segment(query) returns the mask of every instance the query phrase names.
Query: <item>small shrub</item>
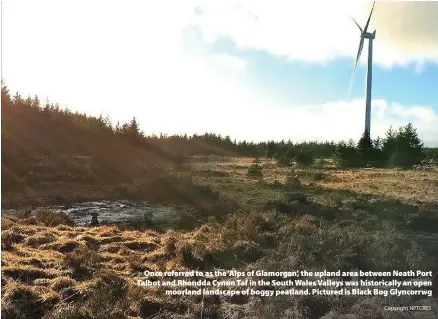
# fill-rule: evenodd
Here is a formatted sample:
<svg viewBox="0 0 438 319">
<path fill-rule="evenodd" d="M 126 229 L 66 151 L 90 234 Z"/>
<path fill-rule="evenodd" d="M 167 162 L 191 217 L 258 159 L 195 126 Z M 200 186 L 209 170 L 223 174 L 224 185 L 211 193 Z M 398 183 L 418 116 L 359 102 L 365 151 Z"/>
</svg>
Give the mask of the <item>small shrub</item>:
<svg viewBox="0 0 438 319">
<path fill-rule="evenodd" d="M 294 202 L 303 203 L 305 204 L 310 203 L 310 202 L 306 195 L 302 193 L 296 192 L 291 192 L 293 193 L 288 193 L 286 194 L 286 198 L 287 202 Z"/>
<path fill-rule="evenodd" d="M 278 152 L 275 156 L 276 161 L 278 166 L 283 167 L 289 167 L 293 165 L 296 153 L 291 150 L 286 150 L 282 152 Z"/>
<path fill-rule="evenodd" d="M 298 164 L 305 165 L 309 165 L 313 164 L 314 160 L 313 153 L 310 151 L 303 151 L 305 152 L 300 152 L 296 157 L 295 159 Z"/>
<path fill-rule="evenodd" d="M 38 223 L 44 224 L 46 226 L 52 227 L 60 225 L 66 225 L 71 226 L 75 223 L 70 219 L 66 213 L 62 212 L 58 212 L 51 210 L 37 210 L 35 213 L 35 217 Z"/>
<path fill-rule="evenodd" d="M 262 168 L 259 164 L 255 163 L 250 166 L 247 173 L 247 177 L 253 179 L 257 179 L 259 180 L 263 178 L 263 172 Z"/>
<path fill-rule="evenodd" d="M 318 172 L 313 175 L 313 180 L 315 181 L 319 181 L 326 180 L 326 176 L 325 174 L 321 172 Z"/>
<path fill-rule="evenodd" d="M 290 189 L 299 189 L 302 185 L 301 186 L 301 181 L 297 175 L 294 175 L 290 173 L 286 178 L 285 182 L 285 186 Z"/>
<path fill-rule="evenodd" d="M 336 165 L 340 168 L 353 167 L 359 167 L 360 165 L 360 161 L 358 157 L 357 156 L 357 152 L 355 147 L 353 143 L 348 144 L 344 142 L 340 142 L 336 147 L 335 151 L 333 154 L 333 160 Z"/>
</svg>

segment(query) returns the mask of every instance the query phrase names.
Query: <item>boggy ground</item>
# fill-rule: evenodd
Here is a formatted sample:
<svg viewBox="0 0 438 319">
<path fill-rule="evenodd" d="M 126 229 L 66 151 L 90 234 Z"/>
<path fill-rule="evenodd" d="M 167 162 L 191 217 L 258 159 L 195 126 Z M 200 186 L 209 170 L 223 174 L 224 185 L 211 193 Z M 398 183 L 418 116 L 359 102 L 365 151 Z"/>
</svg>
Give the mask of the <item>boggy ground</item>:
<svg viewBox="0 0 438 319">
<path fill-rule="evenodd" d="M 178 198 L 192 204 L 202 213 L 187 216 L 172 229 L 163 229 L 156 225 L 80 227 L 70 225 L 68 219 L 50 212 L 2 218 L 2 315 L 9 318 L 296 318 L 434 318 L 438 316 L 436 275 L 434 279 L 434 297 L 421 299 L 415 298 L 342 297 L 304 296 L 270 298 L 166 297 L 160 288 L 144 288 L 134 284 L 140 270 L 209 270 L 218 268 L 246 270 L 259 269 L 270 271 L 303 269 L 312 270 L 397 270 L 418 269 L 437 271 L 438 171 L 361 170 L 336 170 L 328 164 L 318 164 L 308 168 L 280 168 L 273 161 L 261 160 L 264 177 L 261 181 L 246 177 L 252 158 L 192 158 L 190 162 L 175 168 L 172 173 L 176 180 L 184 180 L 186 185 L 196 185 L 185 192 L 177 186 Z M 420 313 L 384 311 L 383 305 L 412 305 L 432 305 L 432 311 Z M 119 195 L 125 194 L 139 199 L 152 187 L 139 183 L 133 190 L 131 185 L 121 189 Z M 162 194 L 156 200 L 163 200 L 167 194 Z"/>
</svg>

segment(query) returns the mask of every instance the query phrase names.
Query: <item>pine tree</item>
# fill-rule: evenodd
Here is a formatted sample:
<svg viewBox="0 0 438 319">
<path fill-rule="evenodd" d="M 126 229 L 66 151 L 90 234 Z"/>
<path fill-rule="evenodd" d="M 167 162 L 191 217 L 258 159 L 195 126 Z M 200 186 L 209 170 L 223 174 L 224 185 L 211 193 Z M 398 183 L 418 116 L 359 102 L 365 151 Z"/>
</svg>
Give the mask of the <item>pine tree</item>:
<svg viewBox="0 0 438 319">
<path fill-rule="evenodd" d="M 40 101 L 37 95 L 35 95 L 32 101 L 32 107 L 37 110 L 40 111 Z"/>
<path fill-rule="evenodd" d="M 423 144 L 419 138 L 416 130 L 411 123 L 409 123 L 399 131 L 399 133 L 397 137 L 399 145 L 399 153 L 401 156 L 400 160 L 400 165 L 404 167 L 408 167 L 416 164 L 420 164 L 424 157 L 423 148 Z"/>
<path fill-rule="evenodd" d="M 381 138 L 379 137 L 377 137 L 373 142 L 373 146 L 375 150 L 381 150 L 383 145 L 383 142 Z"/>
<path fill-rule="evenodd" d="M 396 166 L 397 150 L 397 142 L 396 133 L 391 125 L 390 127 L 386 133 L 385 139 L 383 141 L 382 149 L 385 162 L 386 166 L 391 167 L 392 167 Z"/>
<path fill-rule="evenodd" d="M 118 120 L 114 129 L 115 136 L 116 135 L 120 135 L 122 133 L 122 129 L 120 125 L 120 123 Z"/>
<path fill-rule="evenodd" d="M 2 109 L 5 108 L 9 108 L 13 107 L 12 99 L 11 98 L 8 87 L 5 85 L 3 81 L 1 83 L 1 105 Z"/>
<path fill-rule="evenodd" d="M 295 158 L 298 164 L 305 165 L 309 165 L 313 164 L 314 160 L 314 158 L 313 153 L 309 150 L 305 151 L 303 151 L 297 154 L 297 155 Z"/>
<path fill-rule="evenodd" d="M 377 137 L 373 142 L 373 152 L 372 157 L 375 166 L 382 167 L 384 158 L 383 155 L 383 140 L 379 137 Z"/>
<path fill-rule="evenodd" d="M 108 133 L 113 134 L 114 134 L 114 131 L 111 119 L 109 115 L 107 115 L 104 119 L 104 123 L 106 128 L 108 132 Z"/>
<path fill-rule="evenodd" d="M 260 160 L 257 158 L 255 158 L 252 165 L 248 168 L 247 175 L 248 179 L 249 178 L 260 180 L 263 178 L 263 170 L 261 165 L 260 164 Z"/>
<path fill-rule="evenodd" d="M 361 138 L 358 143 L 357 147 L 358 157 L 361 163 L 361 165 L 365 165 L 371 161 L 373 160 L 374 151 L 374 147 L 371 139 L 368 130 L 365 130 Z"/>
<path fill-rule="evenodd" d="M 413 165 L 418 164 L 424 159 L 423 144 L 419 138 L 416 130 L 411 123 L 399 128 L 396 132 L 392 127 L 387 131 L 382 148 L 387 167 L 409 167 Z"/>
<path fill-rule="evenodd" d="M 20 94 L 17 92 L 13 98 L 13 104 L 15 108 L 19 108 L 23 107 L 23 99 L 22 99 Z"/>
<path fill-rule="evenodd" d="M 26 107 L 30 109 L 34 108 L 33 107 L 33 102 L 31 97 L 29 95 L 24 101 L 25 108 Z"/>
<path fill-rule="evenodd" d="M 267 143 L 266 147 L 265 156 L 268 158 L 272 158 L 274 155 L 276 151 L 276 147 L 275 142 L 271 141 Z"/>
<path fill-rule="evenodd" d="M 337 145 L 335 150 L 333 154 L 333 159 L 336 164 L 340 167 L 356 167 L 360 165 L 360 163 L 357 157 L 357 151 L 353 141 L 351 139 L 348 143 L 348 144 L 344 141 L 342 141 Z"/>
<path fill-rule="evenodd" d="M 129 140 L 133 143 L 139 145 L 143 143 L 144 141 L 144 135 L 142 131 L 141 132 L 137 121 L 135 117 L 127 124 L 128 123 L 123 124 L 122 129 L 123 135 Z"/>
</svg>

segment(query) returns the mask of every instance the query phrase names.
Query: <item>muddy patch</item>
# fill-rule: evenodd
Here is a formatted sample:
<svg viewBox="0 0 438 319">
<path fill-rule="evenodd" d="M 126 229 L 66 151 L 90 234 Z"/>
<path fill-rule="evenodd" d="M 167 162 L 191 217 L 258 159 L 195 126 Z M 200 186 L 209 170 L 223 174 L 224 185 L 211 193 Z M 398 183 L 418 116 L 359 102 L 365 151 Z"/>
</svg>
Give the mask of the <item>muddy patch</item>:
<svg viewBox="0 0 438 319">
<path fill-rule="evenodd" d="M 173 207 L 153 205 L 143 202 L 121 201 L 95 201 L 93 202 L 80 203 L 66 206 L 53 206 L 45 208 L 59 212 L 63 212 L 67 214 L 69 218 L 73 221 L 75 225 L 82 226 L 89 224 L 93 214 L 97 213 L 99 222 L 111 224 L 122 224 L 137 220 L 141 220 L 146 218 L 156 223 L 165 224 L 170 224 L 178 222 L 182 212 L 187 212 L 189 208 L 183 207 Z M 18 211 L 11 209 L 6 210 L 2 210 L 2 216 L 11 215 L 16 215 Z"/>
</svg>

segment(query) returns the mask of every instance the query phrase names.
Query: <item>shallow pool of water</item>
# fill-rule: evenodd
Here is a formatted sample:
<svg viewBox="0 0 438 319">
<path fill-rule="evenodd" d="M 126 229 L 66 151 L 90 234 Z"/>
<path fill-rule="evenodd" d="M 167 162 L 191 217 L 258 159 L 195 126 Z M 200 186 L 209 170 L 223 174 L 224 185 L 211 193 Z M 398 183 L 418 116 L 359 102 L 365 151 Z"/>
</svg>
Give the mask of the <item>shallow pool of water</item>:
<svg viewBox="0 0 438 319">
<path fill-rule="evenodd" d="M 155 222 L 162 223 L 173 223 L 178 221 L 181 210 L 187 210 L 187 208 L 166 206 L 153 205 L 143 202 L 121 201 L 94 201 L 64 206 L 56 206 L 44 207 L 46 208 L 65 213 L 72 219 L 75 224 L 80 226 L 88 224 L 91 220 L 92 213 L 97 213 L 99 222 L 110 223 L 123 223 L 131 221 L 143 219 L 146 216 Z M 9 215 L 13 215 L 17 213 L 17 211 L 12 209 L 2 210 L 2 216 Z"/>
</svg>

